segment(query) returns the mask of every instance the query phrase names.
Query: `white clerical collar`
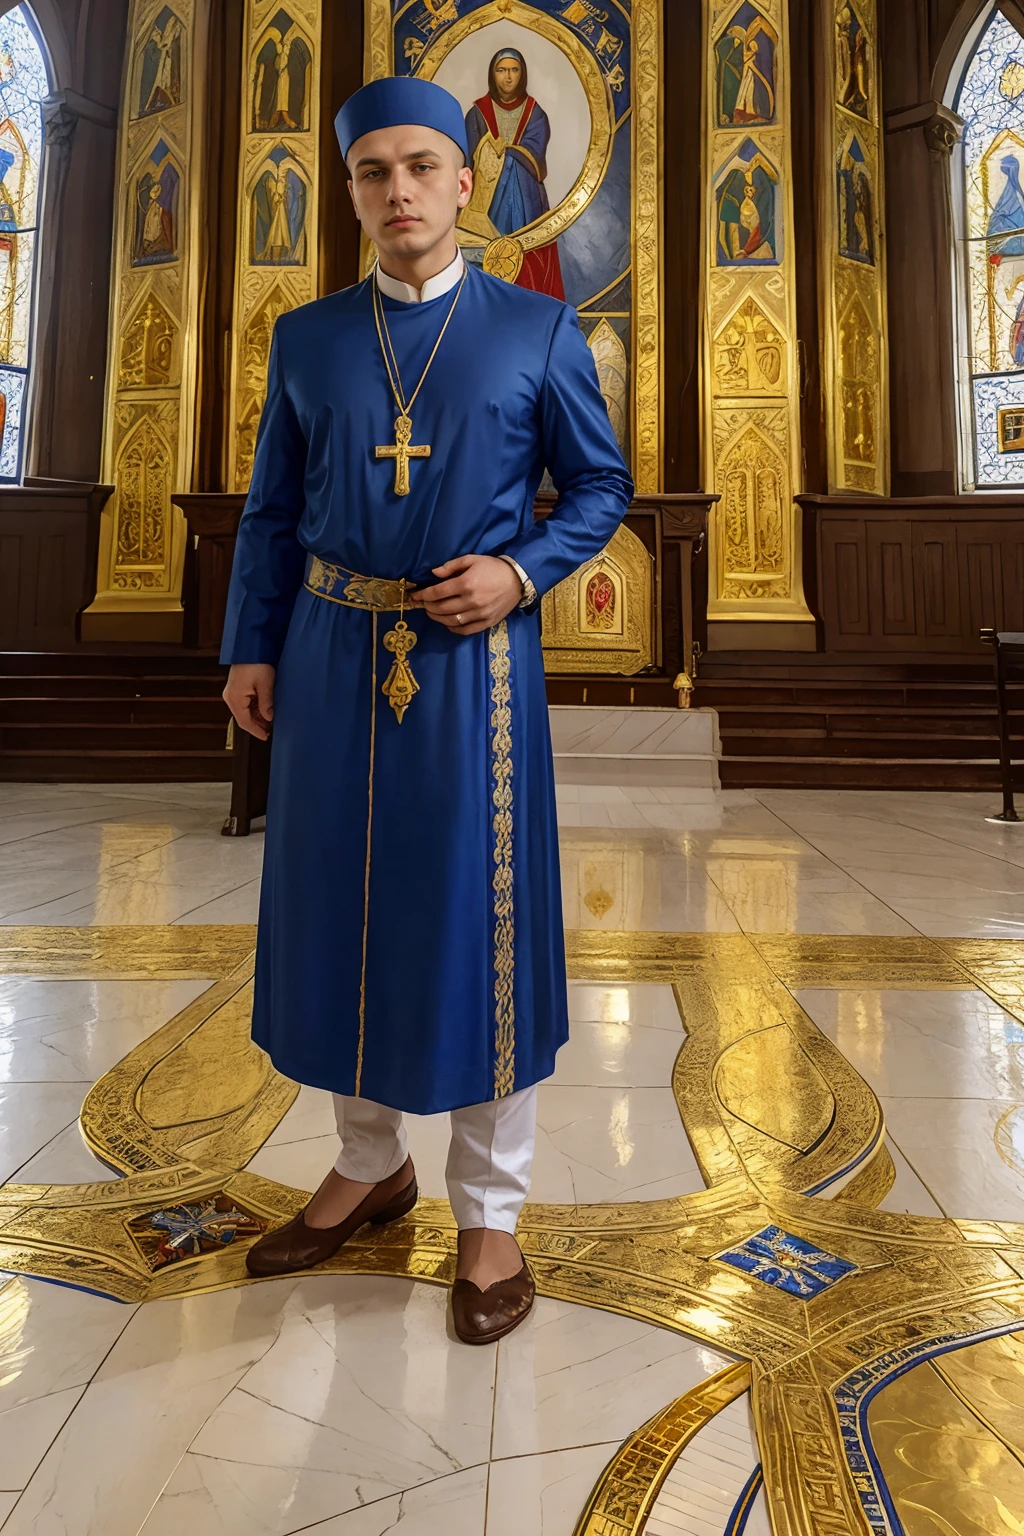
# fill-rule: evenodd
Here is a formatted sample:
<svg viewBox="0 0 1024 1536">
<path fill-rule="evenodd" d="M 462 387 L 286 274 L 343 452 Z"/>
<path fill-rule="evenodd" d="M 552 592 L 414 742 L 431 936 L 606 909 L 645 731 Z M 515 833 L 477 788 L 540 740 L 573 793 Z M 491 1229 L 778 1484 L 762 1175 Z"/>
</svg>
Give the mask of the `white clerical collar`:
<svg viewBox="0 0 1024 1536">
<path fill-rule="evenodd" d="M 378 261 L 375 271 L 376 281 L 381 293 L 390 298 L 404 303 L 420 303 L 439 297 L 451 290 L 462 277 L 465 265 L 461 251 L 451 263 L 440 272 L 427 280 L 420 289 L 394 278 L 382 270 Z"/>
</svg>

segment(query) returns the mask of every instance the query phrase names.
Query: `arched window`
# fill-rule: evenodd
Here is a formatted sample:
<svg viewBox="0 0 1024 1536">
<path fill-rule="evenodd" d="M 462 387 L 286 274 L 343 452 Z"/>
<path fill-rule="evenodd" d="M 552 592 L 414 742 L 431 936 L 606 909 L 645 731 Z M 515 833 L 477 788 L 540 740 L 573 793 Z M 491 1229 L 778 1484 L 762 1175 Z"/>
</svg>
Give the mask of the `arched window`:
<svg viewBox="0 0 1024 1536">
<path fill-rule="evenodd" d="M 27 6 L 20 4 L 0 18 L 0 482 L 17 482 L 22 476 L 24 409 L 32 362 L 33 329 L 43 137 L 42 101 L 51 93 L 49 69 L 35 20 Z"/>
<path fill-rule="evenodd" d="M 965 489 L 1024 488 L 1024 37 L 996 4 L 983 23 L 951 104 L 964 120 L 964 131 L 953 161 L 958 283 L 960 291 L 959 342 L 961 396 L 962 478 Z"/>
</svg>

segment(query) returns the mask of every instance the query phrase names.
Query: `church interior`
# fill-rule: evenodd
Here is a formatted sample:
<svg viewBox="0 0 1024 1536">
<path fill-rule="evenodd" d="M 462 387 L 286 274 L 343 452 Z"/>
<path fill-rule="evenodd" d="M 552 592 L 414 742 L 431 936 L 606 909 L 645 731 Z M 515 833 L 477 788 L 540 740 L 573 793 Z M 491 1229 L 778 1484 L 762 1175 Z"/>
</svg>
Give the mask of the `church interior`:
<svg viewBox="0 0 1024 1536">
<path fill-rule="evenodd" d="M 1005 0 L 0 0 L 0 1531 L 5 1536 L 518 1536 L 1016 1536 L 1024 1531 L 1024 834 L 1015 803 L 1024 774 L 1024 3 Z M 539 1098 L 538 1156 L 518 1238 L 538 1283 L 534 1314 L 491 1350 L 465 1350 L 445 1323 L 457 1236 L 445 1189 L 446 1116 L 409 1117 L 422 1198 L 409 1217 L 360 1234 L 311 1273 L 253 1282 L 244 1263 L 251 1242 L 300 1210 L 337 1146 L 330 1095 L 283 1078 L 249 1038 L 270 749 L 229 722 L 219 652 L 234 544 L 249 484 L 276 320 L 371 271 L 333 132 L 337 109 L 362 83 L 395 75 L 437 80 L 479 119 L 474 192 L 456 231 L 467 264 L 573 306 L 636 491 L 605 551 L 543 597 L 541 622 L 556 779 L 571 1033 Z M 518 50 L 533 105 L 518 117 L 493 95 L 494 47 Z"/>
</svg>

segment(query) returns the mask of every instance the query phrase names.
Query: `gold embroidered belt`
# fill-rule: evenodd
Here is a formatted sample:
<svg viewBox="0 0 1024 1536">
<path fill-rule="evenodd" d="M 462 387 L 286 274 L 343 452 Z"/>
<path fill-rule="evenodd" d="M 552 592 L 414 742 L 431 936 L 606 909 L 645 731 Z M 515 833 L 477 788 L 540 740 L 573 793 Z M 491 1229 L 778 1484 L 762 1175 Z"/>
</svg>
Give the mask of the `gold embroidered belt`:
<svg viewBox="0 0 1024 1536">
<path fill-rule="evenodd" d="M 388 677 L 381 687 L 400 723 L 419 686 L 406 659 L 417 643 L 417 636 L 404 621 L 404 610 L 409 584 L 406 579 L 393 580 L 363 576 L 310 554 L 307 562 L 305 586 L 311 593 L 332 602 L 370 612 L 374 615 L 372 664 L 374 697 L 376 688 L 377 662 L 377 613 L 398 612 L 400 617 L 394 628 L 383 634 L 383 646 L 394 658 Z"/>
<path fill-rule="evenodd" d="M 346 568 L 325 561 L 311 554 L 307 560 L 305 583 L 308 590 L 319 596 L 344 605 L 374 612 L 403 611 L 406 600 L 406 594 L 410 584 L 406 579 L 393 580 L 363 576 Z"/>
</svg>

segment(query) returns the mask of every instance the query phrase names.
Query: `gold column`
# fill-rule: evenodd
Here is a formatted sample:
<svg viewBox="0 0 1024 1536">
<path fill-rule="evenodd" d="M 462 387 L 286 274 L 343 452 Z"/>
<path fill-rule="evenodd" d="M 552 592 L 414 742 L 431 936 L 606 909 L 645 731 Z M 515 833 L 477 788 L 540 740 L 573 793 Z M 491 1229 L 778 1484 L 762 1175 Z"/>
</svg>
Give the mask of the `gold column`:
<svg viewBox="0 0 1024 1536">
<path fill-rule="evenodd" d="M 703 358 L 705 486 L 721 496 L 710 530 L 709 638 L 712 649 L 755 645 L 775 649 L 814 648 L 814 628 L 802 591 L 799 511 L 792 498 L 800 486 L 801 460 L 793 224 L 790 54 L 788 0 L 705 0 L 706 87 L 704 146 L 705 205 Z"/>
<path fill-rule="evenodd" d="M 856 491 L 887 495 L 889 486 L 889 453 L 882 166 L 878 118 L 880 95 L 877 37 L 877 0 L 825 0 L 823 76 L 828 86 L 821 206 L 827 211 L 827 227 L 821 249 L 824 314 L 826 410 L 830 491 Z"/>
<path fill-rule="evenodd" d="M 200 268 L 199 252 L 204 74 L 209 0 L 132 0 L 117 171 L 119 200 L 116 213 L 103 475 L 117 487 L 102 521 L 96 600 L 82 617 L 84 639 L 179 640 L 182 620 L 180 597 L 185 535 L 183 516 L 170 504 L 171 491 L 189 486 L 193 454 Z"/>
<path fill-rule="evenodd" d="M 321 25 L 321 0 L 248 0 L 246 14 L 243 113 L 232 359 L 232 439 L 230 447 L 229 485 L 239 492 L 249 488 L 257 430 L 264 400 L 270 345 L 275 322 L 282 313 L 318 297 L 318 246 Z"/>
</svg>

